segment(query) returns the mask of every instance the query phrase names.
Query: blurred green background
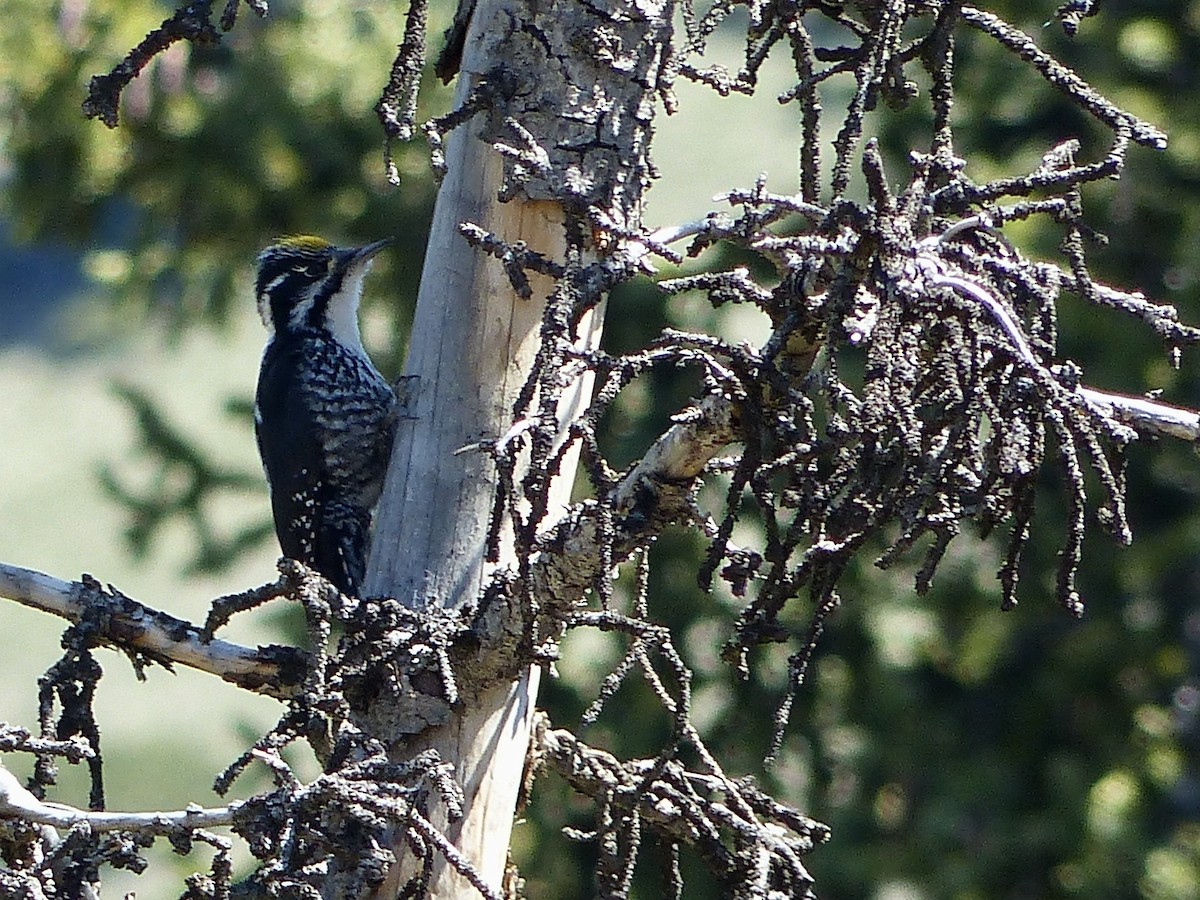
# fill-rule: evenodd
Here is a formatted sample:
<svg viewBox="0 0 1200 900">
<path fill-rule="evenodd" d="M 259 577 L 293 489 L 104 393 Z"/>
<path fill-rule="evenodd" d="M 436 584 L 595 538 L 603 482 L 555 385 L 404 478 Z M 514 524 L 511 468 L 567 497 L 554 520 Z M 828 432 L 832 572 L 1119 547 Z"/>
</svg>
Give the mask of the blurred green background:
<svg viewBox="0 0 1200 900">
<path fill-rule="evenodd" d="M 367 284 L 364 337 L 386 374 L 400 372 L 434 190 L 421 143 L 397 149 L 401 186 L 384 183 L 381 133 L 372 111 L 402 32 L 402 5 L 277 0 L 265 22 L 247 12 L 219 48 L 172 47 L 129 88 L 115 132 L 79 115 L 88 77 L 107 70 L 172 8 L 149 0 L 5 0 L 0 45 L 0 544 L 0 559 L 71 579 L 86 571 L 139 599 L 197 621 L 211 598 L 272 579 L 275 550 L 247 411 L 263 337 L 249 292 L 254 253 L 276 234 L 309 231 L 344 242 L 396 236 Z M 654 550 L 650 612 L 672 626 L 695 676 L 696 722 L 731 774 L 754 773 L 783 798 L 834 827 L 834 839 L 809 858 L 823 900 L 915 900 L 1066 897 L 1200 899 L 1200 459 L 1186 446 L 1147 442 L 1133 448 L 1129 476 L 1134 548 L 1118 552 L 1097 532 L 1084 548 L 1085 619 L 1075 622 L 1049 600 L 1063 514 L 1060 494 L 1048 472 L 1015 611 L 998 612 L 995 545 L 961 537 L 928 597 L 914 595 L 911 574 L 859 565 L 797 705 L 779 762 L 763 771 L 771 716 L 784 691 L 786 647 L 763 652 L 748 683 L 738 683 L 718 655 L 738 608 L 735 598 L 696 587 L 700 542 L 689 533 L 668 534 Z M 1090 222 L 1111 238 L 1090 257 L 1097 276 L 1179 306 L 1186 320 L 1200 323 L 1200 2 L 1110 2 L 1069 41 L 1049 20 L 1056 3 L 989 3 L 1121 105 L 1169 131 L 1167 152 L 1133 151 L 1123 180 L 1094 186 L 1084 195 Z M 112 809 L 215 804 L 210 778 L 278 715 L 278 706 L 185 671 L 137 683 L 119 657 L 105 651 L 99 707 Z M 680 84 L 681 113 L 659 119 L 655 159 L 663 174 L 648 198 L 647 224 L 675 224 L 704 214 L 718 190 L 747 186 L 762 171 L 777 192 L 797 188 L 798 112 L 773 100 L 789 83 L 789 59 L 770 60 L 758 98 L 724 98 Z M 978 35 L 962 31 L 959 43 L 957 146 L 975 180 L 1028 171 L 1051 145 L 1078 135 L 1089 159 L 1103 153 L 1103 135 L 1012 58 Z M 1115 313 L 1067 300 L 1060 309 L 1061 353 L 1081 363 L 1088 384 L 1200 406 L 1200 366 L 1194 353 L 1175 371 L 1153 338 Z M 590 827 L 594 810 L 547 775 L 515 840 L 531 898 L 587 897 L 594 846 L 567 842 L 560 826 Z M 611 350 L 639 348 L 665 325 L 754 337 L 763 327 L 753 310 L 712 310 L 701 296 L 661 299 L 647 282 L 625 286 L 613 296 L 606 339 Z M 35 723 L 36 676 L 57 656 L 59 622 L 0 602 L 0 721 Z M 606 420 L 607 452 L 621 465 L 639 453 L 694 386 L 686 374 L 668 371 L 634 382 Z M 557 725 L 574 726 L 622 647 L 607 635 L 572 632 L 542 699 Z M 669 724 L 646 690 L 631 683 L 584 737 L 626 755 L 655 753 Z M 905 111 L 872 113 L 896 185 L 904 181 L 907 149 L 929 144 L 926 94 Z M 114 878 L 109 890 L 170 897 L 198 862 L 162 855 L 151 879 Z M 247 643 L 286 638 L 288 615 L 268 612 L 236 621 L 228 636 Z M 1009 235 L 1031 254 L 1053 259 L 1060 234 L 1037 222 L 1013 225 Z M 649 842 L 635 888 L 640 898 L 660 895 L 664 855 Z M 849 85 L 831 82 L 823 96 L 830 144 Z M 686 897 L 720 897 L 685 856 Z M 736 15 L 713 53 L 732 67 L 739 62 Z M 422 96 L 422 118 L 447 109 L 448 90 L 430 82 Z M 59 800 L 85 803 L 79 773 L 65 772 Z M 434 3 L 433 46 L 452 11 Z M 799 601 L 791 619 L 802 630 L 808 612 Z"/>
</svg>

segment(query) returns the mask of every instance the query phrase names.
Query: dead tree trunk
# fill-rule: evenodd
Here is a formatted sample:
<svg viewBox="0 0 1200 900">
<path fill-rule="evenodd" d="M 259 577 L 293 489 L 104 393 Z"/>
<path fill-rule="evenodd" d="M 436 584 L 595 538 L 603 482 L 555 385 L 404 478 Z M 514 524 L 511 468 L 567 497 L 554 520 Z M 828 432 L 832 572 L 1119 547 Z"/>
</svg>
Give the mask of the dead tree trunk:
<svg viewBox="0 0 1200 900">
<path fill-rule="evenodd" d="M 399 430 L 380 512 L 366 593 L 391 596 L 417 608 L 465 606 L 478 600 L 495 566 L 515 563 L 510 530 L 503 532 L 497 564 L 487 563 L 485 549 L 497 482 L 496 466 L 488 453 L 463 449 L 503 437 L 514 424 L 514 406 L 534 367 L 547 300 L 556 285 L 550 278 L 531 276 L 532 298 L 519 297 L 501 260 L 473 250 L 459 232 L 460 223 L 473 223 L 510 246 L 519 242 L 550 260 L 564 261 L 570 247 L 591 254 L 596 215 L 623 230 L 637 226 L 641 195 L 647 180 L 645 160 L 654 89 L 669 33 L 668 9 L 615 2 L 605 16 L 595 7 L 528 4 L 522 0 L 480 0 L 468 29 L 457 91 L 458 108 L 479 109 L 446 143 L 447 174 L 438 196 L 406 368 L 408 406 Z M 492 888 L 501 886 L 540 673 L 525 665 L 522 679 L 458 698 L 458 703 L 398 739 L 394 751 L 403 758 L 430 747 L 453 764 L 466 795 L 465 814 L 456 823 L 432 809 L 435 823 Z M 429 896 L 462 898 L 475 889 L 441 860 Z M 583 375 L 559 404 L 560 435 L 587 402 L 592 382 Z M 568 500 L 576 465 L 572 455 L 550 488 L 546 526 Z M 577 329 L 579 345 L 598 344 L 602 315 L 592 311 Z M 391 896 L 416 870 L 412 859 L 399 867 L 379 896 Z M 492 145 L 496 140 L 512 146 L 507 161 Z M 376 707 L 371 719 L 384 722 L 388 712 Z"/>
</svg>

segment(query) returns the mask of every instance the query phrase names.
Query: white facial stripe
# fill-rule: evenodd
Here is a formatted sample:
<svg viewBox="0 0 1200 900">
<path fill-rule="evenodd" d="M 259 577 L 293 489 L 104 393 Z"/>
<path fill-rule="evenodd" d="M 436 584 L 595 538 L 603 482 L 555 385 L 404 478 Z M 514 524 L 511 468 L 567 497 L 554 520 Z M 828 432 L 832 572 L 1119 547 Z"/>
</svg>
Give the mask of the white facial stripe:
<svg viewBox="0 0 1200 900">
<path fill-rule="evenodd" d="M 257 298 L 257 308 L 261 319 L 268 332 L 269 337 L 273 337 L 276 332 L 274 318 L 271 308 L 271 296 L 275 289 L 281 285 L 291 274 L 286 272 L 275 277 L 263 287 Z"/>
<path fill-rule="evenodd" d="M 350 350 L 365 355 L 361 340 L 358 318 L 358 310 L 364 278 L 371 267 L 372 260 L 359 257 L 346 271 L 337 292 L 324 303 L 324 323 L 334 339 Z M 283 288 L 287 280 L 302 273 L 300 269 L 294 268 L 272 277 L 263 287 L 257 299 L 259 314 L 269 334 L 269 343 L 282 328 L 289 330 L 302 330 L 308 327 L 323 279 L 306 287 L 297 301 L 288 309 L 286 323 L 274 322 L 272 294 Z"/>
<path fill-rule="evenodd" d="M 294 306 L 289 314 L 289 326 L 295 329 L 302 328 L 305 324 L 312 309 L 315 302 L 310 289 L 305 297 Z"/>
<path fill-rule="evenodd" d="M 268 295 L 264 293 L 258 296 L 257 303 L 257 307 L 260 318 L 264 325 L 268 333 L 268 339 L 273 338 L 275 333 L 275 328 Z"/>
</svg>

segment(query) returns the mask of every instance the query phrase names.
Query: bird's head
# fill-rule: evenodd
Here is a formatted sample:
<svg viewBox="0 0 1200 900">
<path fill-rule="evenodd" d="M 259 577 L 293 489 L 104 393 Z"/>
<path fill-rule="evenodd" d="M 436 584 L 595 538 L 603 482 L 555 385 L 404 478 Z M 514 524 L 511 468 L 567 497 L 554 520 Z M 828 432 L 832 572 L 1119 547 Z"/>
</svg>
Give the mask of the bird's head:
<svg viewBox="0 0 1200 900">
<path fill-rule="evenodd" d="M 360 346 L 357 312 L 363 279 L 375 255 L 390 242 L 386 239 L 359 247 L 341 248 L 310 234 L 280 238 L 261 252 L 257 259 L 256 298 L 260 315 L 272 338 L 281 333 L 325 329 L 336 339 L 349 346 Z"/>
</svg>

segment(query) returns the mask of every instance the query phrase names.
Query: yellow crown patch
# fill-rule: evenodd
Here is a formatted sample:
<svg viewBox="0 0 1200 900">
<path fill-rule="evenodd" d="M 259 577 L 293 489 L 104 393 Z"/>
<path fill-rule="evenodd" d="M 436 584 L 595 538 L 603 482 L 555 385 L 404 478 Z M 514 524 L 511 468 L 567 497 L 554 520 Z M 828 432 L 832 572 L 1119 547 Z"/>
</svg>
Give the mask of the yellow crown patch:
<svg viewBox="0 0 1200 900">
<path fill-rule="evenodd" d="M 289 235 L 278 238 L 275 242 L 275 246 L 282 248 L 304 251 L 317 252 L 324 250 L 332 246 L 328 241 L 316 236 L 303 234 Z"/>
</svg>

